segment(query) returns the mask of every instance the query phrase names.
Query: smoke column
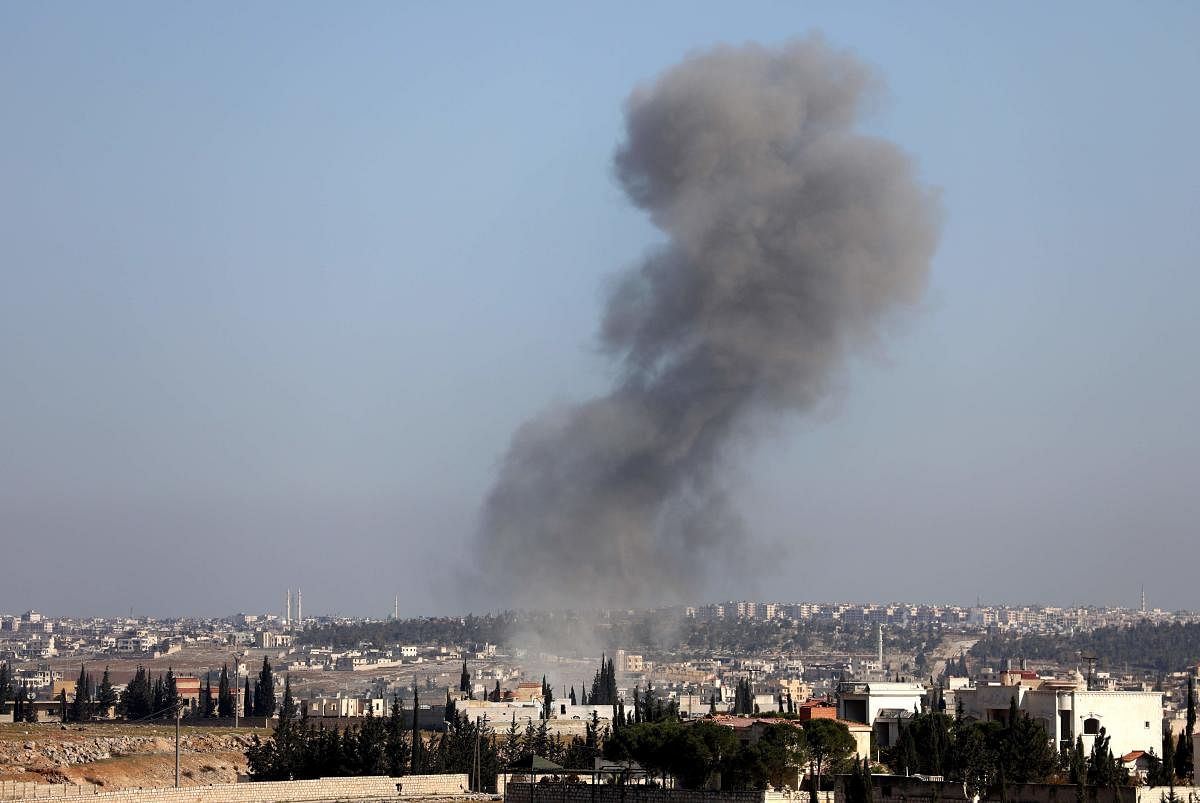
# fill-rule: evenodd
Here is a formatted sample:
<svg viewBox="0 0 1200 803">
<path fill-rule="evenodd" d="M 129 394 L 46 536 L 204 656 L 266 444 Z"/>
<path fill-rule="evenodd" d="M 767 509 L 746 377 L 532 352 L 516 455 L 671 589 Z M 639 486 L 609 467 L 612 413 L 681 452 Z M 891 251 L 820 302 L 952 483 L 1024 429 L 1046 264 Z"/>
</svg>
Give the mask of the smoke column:
<svg viewBox="0 0 1200 803">
<path fill-rule="evenodd" d="M 483 508 L 477 553 L 501 595 L 518 605 L 628 607 L 702 596 L 704 566 L 721 564 L 745 542 L 723 482 L 731 450 L 753 435 L 755 424 L 784 412 L 806 412 L 821 400 L 855 348 L 876 343 L 888 318 L 919 301 L 939 232 L 935 194 L 917 182 L 911 160 L 894 145 L 855 130 L 862 108 L 880 81 L 862 62 L 812 36 L 776 50 L 758 46 L 720 47 L 692 56 L 633 93 L 627 102 L 625 138 L 615 154 L 615 174 L 628 196 L 665 233 L 666 242 L 616 279 L 603 314 L 599 340 L 620 371 L 608 395 L 542 413 L 517 429 Z"/>
</svg>

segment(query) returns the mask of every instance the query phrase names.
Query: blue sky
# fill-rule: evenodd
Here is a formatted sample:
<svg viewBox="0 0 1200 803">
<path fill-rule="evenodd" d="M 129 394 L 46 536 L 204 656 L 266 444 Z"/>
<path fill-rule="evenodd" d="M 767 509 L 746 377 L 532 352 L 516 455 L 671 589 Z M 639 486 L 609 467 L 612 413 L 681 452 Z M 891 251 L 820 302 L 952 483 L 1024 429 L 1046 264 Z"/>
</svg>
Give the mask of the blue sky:
<svg viewBox="0 0 1200 803">
<path fill-rule="evenodd" d="M 628 92 L 691 52 L 719 42 L 779 42 L 815 30 L 876 66 L 888 84 L 867 125 L 913 154 L 925 181 L 941 190 L 946 221 L 924 308 L 849 369 L 820 415 L 781 422 L 734 467 L 760 573 L 696 592 L 698 597 L 1135 603 L 1143 581 L 1152 605 L 1200 608 L 1192 573 L 1198 502 L 1197 256 L 1200 247 L 1200 161 L 1197 157 L 1200 6 L 1085 4 L 606 4 L 589 9 L 560 4 L 4 4 L 0 10 L 0 533 L 5 565 L 0 611 L 206 613 L 281 607 L 285 587 L 303 586 L 310 611 L 386 614 L 396 593 L 408 612 L 460 609 L 454 590 L 483 496 L 514 427 L 551 402 L 581 399 L 606 387 L 612 374 L 593 342 L 606 280 L 661 238 L 613 182 L 611 164 Z"/>
</svg>

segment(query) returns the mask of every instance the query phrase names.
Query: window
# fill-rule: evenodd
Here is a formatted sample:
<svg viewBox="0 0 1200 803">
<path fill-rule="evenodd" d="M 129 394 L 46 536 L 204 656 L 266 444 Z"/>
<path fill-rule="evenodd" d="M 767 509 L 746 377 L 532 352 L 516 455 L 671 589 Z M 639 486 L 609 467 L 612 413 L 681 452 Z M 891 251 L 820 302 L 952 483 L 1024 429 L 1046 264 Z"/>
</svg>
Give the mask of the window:
<svg viewBox="0 0 1200 803">
<path fill-rule="evenodd" d="M 1094 717 L 1091 717 L 1084 720 L 1083 727 L 1083 733 L 1086 735 L 1094 735 L 1098 734 L 1100 726 L 1098 719 Z"/>
</svg>

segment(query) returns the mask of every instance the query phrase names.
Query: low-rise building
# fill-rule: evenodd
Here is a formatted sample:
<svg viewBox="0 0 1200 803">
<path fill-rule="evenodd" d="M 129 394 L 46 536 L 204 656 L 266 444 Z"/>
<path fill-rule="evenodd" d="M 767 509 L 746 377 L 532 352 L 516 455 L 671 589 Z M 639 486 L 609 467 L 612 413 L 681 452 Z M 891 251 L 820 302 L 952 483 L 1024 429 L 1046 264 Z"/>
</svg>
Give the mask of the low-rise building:
<svg viewBox="0 0 1200 803">
<path fill-rule="evenodd" d="M 1061 750 L 1072 744 L 1081 736 L 1085 752 L 1090 750 L 1102 728 L 1110 740 L 1110 748 L 1114 755 L 1123 756 L 1137 751 L 1154 752 L 1160 750 L 1163 721 L 1162 692 L 1088 690 L 1086 682 L 1078 672 L 1067 678 L 1012 679 L 1006 684 L 990 684 L 958 689 L 955 696 L 966 716 L 985 721 L 1006 721 L 1011 703 L 1015 698 L 1019 710 L 1041 724 L 1054 745 Z"/>
</svg>

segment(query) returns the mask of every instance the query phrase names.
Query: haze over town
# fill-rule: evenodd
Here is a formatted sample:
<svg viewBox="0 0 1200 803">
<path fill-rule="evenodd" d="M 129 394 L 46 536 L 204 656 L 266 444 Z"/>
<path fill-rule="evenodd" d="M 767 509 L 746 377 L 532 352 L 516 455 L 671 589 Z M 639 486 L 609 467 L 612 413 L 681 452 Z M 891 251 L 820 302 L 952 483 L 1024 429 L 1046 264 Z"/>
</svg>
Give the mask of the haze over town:
<svg viewBox="0 0 1200 803">
<path fill-rule="evenodd" d="M 898 317 L 865 327 L 865 344 L 824 374 L 820 399 L 752 423 L 755 438 L 734 441 L 721 461 L 720 488 L 741 527 L 702 561 L 688 549 L 652 551 L 680 590 L 656 601 L 698 604 L 732 598 L 1137 606 L 1140 585 L 1162 610 L 1193 609 L 1200 387 L 1196 370 L 1200 164 L 1194 157 L 1197 6 L 1162 4 L 1153 16 L 1116 4 L 998 7 L 959 17 L 936 5 L 856 9 L 837 4 L 765 9 L 675 4 L 576 11 L 549 4 L 476 9 L 467 28 L 448 9 L 362 3 L 349 9 L 257 5 L 221 15 L 201 7 L 122 4 L 71 7 L 7 4 L 0 12 L 0 90 L 7 118 L 0 139 L 0 362 L 0 525 L 5 569 L 0 611 L 84 615 L 220 616 L 279 608 L 279 585 L 302 587 L 313 612 L 387 616 L 398 594 L 404 615 L 496 610 L 517 601 L 504 580 L 540 559 L 530 544 L 480 541 L 481 513 L 520 425 L 548 409 L 606 397 L 625 377 L 598 335 L 614 281 L 676 235 L 621 182 L 613 159 L 630 140 L 628 97 L 711 46 L 821 41 L 878 76 L 854 130 L 893 143 L 913 167 L 913 185 L 935 197 L 940 231 L 921 294 Z M 568 561 L 543 580 L 571 588 Z"/>
</svg>

